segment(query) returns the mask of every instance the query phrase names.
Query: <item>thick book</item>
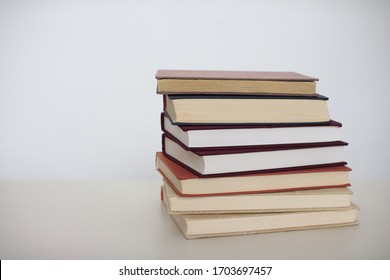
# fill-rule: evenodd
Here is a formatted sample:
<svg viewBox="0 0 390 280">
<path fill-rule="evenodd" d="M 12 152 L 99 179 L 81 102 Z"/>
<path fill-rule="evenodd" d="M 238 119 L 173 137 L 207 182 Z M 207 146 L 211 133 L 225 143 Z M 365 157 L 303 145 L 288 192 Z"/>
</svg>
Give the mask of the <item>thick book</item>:
<svg viewBox="0 0 390 280">
<path fill-rule="evenodd" d="M 328 123 L 330 119 L 327 103 L 328 98 L 322 95 L 308 96 L 275 96 L 253 95 L 188 95 L 164 95 L 164 104 L 165 110 L 175 124 L 279 124 L 304 123 Z"/>
<path fill-rule="evenodd" d="M 345 165 L 344 158 L 344 146 L 349 145 L 345 142 L 341 141 L 318 143 L 294 144 L 270 145 L 228 148 L 224 149 L 220 147 L 207 149 L 191 149 L 185 146 L 172 136 L 163 134 L 162 137 L 162 144 L 163 152 L 166 156 L 199 175 L 221 175 L 241 173 L 252 171 L 279 171 L 291 169 L 300 169 L 331 166 Z"/>
<path fill-rule="evenodd" d="M 321 168 L 311 168 L 299 170 L 272 172 L 258 172 L 232 176 L 226 175 L 218 177 L 207 178 L 203 178 L 199 176 L 168 158 L 161 152 L 156 152 L 156 168 L 177 195 L 185 197 L 248 194 L 275 192 L 280 192 L 296 190 L 307 190 L 327 188 L 342 188 L 350 186 L 349 176 L 350 168 L 346 166 L 340 166 Z"/>
<path fill-rule="evenodd" d="M 280 124 L 258 125 L 177 125 L 172 122 L 167 114 L 161 113 L 161 123 L 162 131 L 173 136 L 186 146 L 190 148 L 207 147 L 219 147 L 265 145 L 278 144 L 305 143 L 340 141 L 340 129 L 342 124 L 336 121 L 332 120 L 328 123 L 315 125 L 311 124 L 279 125 Z"/>
<path fill-rule="evenodd" d="M 172 215 L 171 216 L 181 232 L 182 232 L 185 238 L 190 239 L 208 237 L 239 235 L 299 230 L 327 228 L 357 225 L 358 221 L 357 219 L 359 207 L 352 203 L 349 208 L 315 211 L 306 211 L 271 213 L 248 213 L 226 214 L 194 214 Z"/>
<path fill-rule="evenodd" d="M 310 211 L 349 207 L 351 203 L 352 191 L 348 188 L 336 188 L 312 190 L 283 192 L 256 194 L 248 194 L 224 196 L 181 197 L 174 192 L 166 181 L 163 185 L 163 199 L 166 204 L 166 208 L 170 214 L 184 214 L 207 213 L 242 213 L 279 212 L 302 211 Z"/>
<path fill-rule="evenodd" d="M 162 94 L 178 94 L 197 93 L 201 94 L 205 93 L 244 94 L 262 94 L 307 95 L 312 95 L 316 93 L 316 84 L 317 78 L 312 77 L 293 72 L 248 71 L 218 71 L 196 70 L 158 70 L 156 74 L 157 84 L 157 93 Z"/>
</svg>

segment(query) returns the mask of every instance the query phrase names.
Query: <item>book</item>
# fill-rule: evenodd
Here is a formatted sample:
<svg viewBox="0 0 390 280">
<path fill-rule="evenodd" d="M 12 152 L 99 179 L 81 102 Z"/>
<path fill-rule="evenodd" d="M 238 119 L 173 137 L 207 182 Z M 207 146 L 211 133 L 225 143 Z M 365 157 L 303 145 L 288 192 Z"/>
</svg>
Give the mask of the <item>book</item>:
<svg viewBox="0 0 390 280">
<path fill-rule="evenodd" d="M 249 213 L 227 214 L 194 214 L 170 215 L 186 239 L 210 237 L 238 235 L 273 232 L 312 229 L 357 225 L 357 218 L 359 207 L 352 203 L 349 208 L 327 210 L 315 211 L 306 211 L 271 213 Z"/>
<path fill-rule="evenodd" d="M 341 188 L 350 186 L 349 177 L 350 168 L 346 166 L 340 166 L 321 168 L 312 168 L 300 170 L 272 172 L 260 172 L 231 176 L 227 175 L 223 176 L 208 178 L 203 178 L 178 164 L 168 158 L 161 152 L 156 152 L 156 168 L 177 195 L 187 197 L 226 195 L 277 192 L 297 190 L 305 190 L 327 188 Z"/>
<path fill-rule="evenodd" d="M 158 70 L 156 74 L 157 84 L 157 93 L 163 96 L 163 112 L 161 116 L 162 140 L 162 152 L 156 153 L 156 168 L 162 176 L 161 198 L 168 213 L 187 239 L 195 238 L 334 227 L 356 225 L 359 207 L 353 203 L 348 175 L 351 170 L 344 160 L 344 149 L 348 143 L 341 141 L 340 132 L 341 123 L 331 120 L 328 109 L 328 98 L 317 93 L 315 84 L 319 79 L 294 72 L 163 70 Z"/>
<path fill-rule="evenodd" d="M 189 125 L 176 125 L 170 120 L 168 115 L 162 113 L 161 118 L 162 131 L 173 136 L 183 144 L 189 148 L 208 147 L 221 147 L 244 146 L 279 144 L 304 143 L 327 142 L 336 141 L 340 141 L 340 129 L 342 124 L 333 120 L 328 123 L 315 125 L 311 124 L 279 125 L 280 124 L 258 125 Z"/>
<path fill-rule="evenodd" d="M 276 123 L 280 124 L 289 123 L 328 123 L 330 119 L 327 103 L 328 98 L 322 95 L 308 96 L 275 96 L 253 95 L 193 95 L 187 94 L 185 95 L 164 95 L 165 110 L 171 119 L 176 124 L 257 124 L 269 124 Z"/>
<path fill-rule="evenodd" d="M 338 165 L 345 165 L 344 158 L 344 146 L 349 145 L 345 142 L 341 141 L 318 143 L 294 144 L 270 145 L 243 147 L 239 147 L 224 149 L 220 148 L 200 149 L 195 150 L 186 147 L 173 137 L 168 135 L 163 134 L 162 139 L 162 146 L 164 155 L 200 176 L 205 175 L 220 175 L 244 173 L 250 171 L 278 171 L 287 170 L 290 168 L 301 169 L 317 167 L 322 167 Z"/>
<path fill-rule="evenodd" d="M 164 94 L 210 93 L 237 94 L 235 93 L 246 94 L 274 94 L 297 95 L 312 95 L 316 93 L 316 84 L 317 78 L 307 76 L 294 72 L 278 72 L 256 71 L 217 71 L 195 70 L 158 70 L 156 74 L 157 84 L 157 93 Z"/>
<path fill-rule="evenodd" d="M 337 208 L 350 207 L 352 192 L 349 188 L 335 188 L 311 190 L 282 192 L 255 194 L 248 194 L 221 196 L 182 197 L 176 194 L 165 180 L 162 189 L 163 187 L 163 199 L 166 204 L 166 208 L 170 214 L 218 213 L 229 213 L 270 212 L 308 211 L 323 210 L 331 208 Z"/>
</svg>

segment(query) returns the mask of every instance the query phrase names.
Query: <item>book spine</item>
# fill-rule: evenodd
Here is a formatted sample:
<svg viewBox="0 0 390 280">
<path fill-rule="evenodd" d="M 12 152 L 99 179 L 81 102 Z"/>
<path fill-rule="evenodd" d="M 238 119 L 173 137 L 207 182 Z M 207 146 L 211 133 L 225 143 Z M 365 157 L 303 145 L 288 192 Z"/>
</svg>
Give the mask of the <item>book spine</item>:
<svg viewBox="0 0 390 280">
<path fill-rule="evenodd" d="M 163 131 L 165 131 L 164 118 L 164 113 L 161 113 L 160 124 L 162 132 Z"/>
<path fill-rule="evenodd" d="M 167 104 L 166 98 L 167 100 L 167 95 L 163 95 L 163 110 L 165 113 Z"/>
</svg>

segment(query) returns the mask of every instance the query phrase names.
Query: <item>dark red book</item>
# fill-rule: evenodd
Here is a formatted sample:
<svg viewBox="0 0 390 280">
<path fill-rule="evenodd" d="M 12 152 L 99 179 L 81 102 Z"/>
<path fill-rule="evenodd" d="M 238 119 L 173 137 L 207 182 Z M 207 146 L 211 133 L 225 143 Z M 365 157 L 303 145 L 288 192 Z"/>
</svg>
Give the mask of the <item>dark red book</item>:
<svg viewBox="0 0 390 280">
<path fill-rule="evenodd" d="M 164 133 L 171 135 L 187 147 L 195 149 L 200 148 L 227 147 L 284 144 L 327 142 L 340 141 L 340 128 L 342 124 L 333 120 L 324 124 L 284 124 L 286 125 L 277 124 L 259 125 L 261 124 L 245 125 L 202 125 L 198 124 L 192 125 L 178 125 L 173 123 L 167 114 L 161 113 L 161 128 Z"/>
<path fill-rule="evenodd" d="M 270 145 L 231 147 L 227 148 L 223 147 L 203 149 L 190 149 L 169 134 L 164 134 L 162 141 L 163 152 L 168 157 L 200 176 L 223 176 L 226 174 L 237 174 L 258 171 L 278 171 L 282 170 L 345 165 L 343 154 L 344 146 L 349 145 L 345 142 L 339 141 L 315 143 Z"/>
</svg>

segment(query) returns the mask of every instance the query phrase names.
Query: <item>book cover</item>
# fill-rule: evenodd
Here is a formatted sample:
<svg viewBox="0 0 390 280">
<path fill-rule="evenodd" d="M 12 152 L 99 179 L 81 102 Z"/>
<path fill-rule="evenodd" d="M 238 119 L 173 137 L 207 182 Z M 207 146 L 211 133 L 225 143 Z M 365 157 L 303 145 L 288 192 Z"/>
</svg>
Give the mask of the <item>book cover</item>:
<svg viewBox="0 0 390 280">
<path fill-rule="evenodd" d="M 227 125 L 211 126 L 217 129 L 210 129 L 207 125 L 201 126 L 194 126 L 194 130 L 191 126 L 183 126 L 172 124 L 166 115 L 162 115 L 161 124 L 162 131 L 167 135 L 174 138 L 186 147 L 194 149 L 208 149 L 222 147 L 226 149 L 233 149 L 238 146 L 246 146 L 248 147 L 270 145 L 297 144 L 340 141 L 340 123 L 333 121 L 325 125 L 297 126 L 259 126 L 246 126 L 248 125 L 238 126 Z"/>
<path fill-rule="evenodd" d="M 196 95 L 182 95 L 168 95 L 164 96 L 164 109 L 174 123 L 179 124 L 246 124 L 266 124 L 307 123 L 329 123 L 330 119 L 327 104 L 328 98 L 322 95 L 308 96 L 276 96 L 254 95 L 218 95 L 214 94 Z"/>
<path fill-rule="evenodd" d="M 336 188 L 296 191 L 280 192 L 253 194 L 247 194 L 223 196 L 212 196 L 184 197 L 177 195 L 167 182 L 163 183 L 163 196 L 167 209 L 170 214 L 220 213 L 259 213 L 280 212 L 303 211 L 314 211 L 330 209 L 338 209 L 350 207 L 352 192 L 349 188 Z"/>
<path fill-rule="evenodd" d="M 314 168 L 274 172 L 262 172 L 262 171 L 220 176 L 199 176 L 193 172 L 168 158 L 162 152 L 156 152 L 156 168 L 174 191 L 180 196 L 186 197 L 247 194 L 290 191 L 295 190 L 304 190 L 326 188 L 340 188 L 350 186 L 348 174 L 352 170 L 346 166 L 340 166 L 321 168 Z"/>
<path fill-rule="evenodd" d="M 157 71 L 156 75 L 156 79 L 194 79 L 196 80 L 201 79 L 224 80 L 257 80 L 280 81 L 317 81 L 320 79 L 304 75 L 294 72 L 260 71 L 229 71 L 203 70 L 166 70 L 162 69 Z"/>
<path fill-rule="evenodd" d="M 321 142 L 309 143 L 303 143 L 281 144 L 259 145 L 245 146 L 223 147 L 216 147 L 206 148 L 202 147 L 196 148 L 191 148 L 187 147 L 173 136 L 169 134 L 162 134 L 162 142 L 163 152 L 165 145 L 166 139 L 174 142 L 178 145 L 183 149 L 187 151 L 191 152 L 199 156 L 215 155 L 234 154 L 252 153 L 259 152 L 267 152 L 288 150 L 317 148 L 326 147 L 347 146 L 349 143 L 342 141 Z"/>
<path fill-rule="evenodd" d="M 334 120 L 330 120 L 329 122 L 311 123 L 262 123 L 240 124 L 216 124 L 194 123 L 178 124 L 173 121 L 170 116 L 166 112 L 162 112 L 160 118 L 161 124 L 161 128 L 163 131 L 166 130 L 165 124 L 169 123 L 172 125 L 178 126 L 181 130 L 185 132 L 189 131 L 202 130 L 208 130 L 239 129 L 254 129 L 258 128 L 258 129 L 262 128 L 266 129 L 279 128 L 304 127 L 314 127 L 312 126 L 318 127 L 327 126 L 342 127 L 342 123 Z"/>
<path fill-rule="evenodd" d="M 224 176 L 224 174 L 238 174 L 253 171 L 280 171 L 288 168 L 297 169 L 302 169 L 314 167 L 321 167 L 345 165 L 343 156 L 344 146 L 348 144 L 341 141 L 337 141 L 333 143 L 310 143 L 302 145 L 277 145 L 273 147 L 272 145 L 258 147 L 242 147 L 234 149 L 201 149 L 193 150 L 183 146 L 176 140 L 167 135 L 163 135 L 163 153 L 168 157 L 199 175 L 215 175 Z"/>
<path fill-rule="evenodd" d="M 156 74 L 157 84 L 157 93 L 162 94 L 178 94 L 196 93 L 205 94 L 209 93 L 240 94 L 265 94 L 270 95 L 274 94 L 295 95 L 313 95 L 316 91 L 316 82 L 318 79 L 300 74 L 295 72 L 277 72 L 255 71 L 214 71 L 180 70 L 158 70 Z"/>
<path fill-rule="evenodd" d="M 262 233 L 302 230 L 328 228 L 357 225 L 359 220 L 357 219 L 359 208 L 357 205 L 352 203 L 349 208 L 340 210 L 307 211 L 272 213 L 249 213 L 227 214 L 194 214 L 170 215 L 186 239 L 210 237 L 219 237 L 237 235 L 244 235 Z"/>
<path fill-rule="evenodd" d="M 207 93 L 209 94 L 182 94 L 168 95 L 168 98 L 172 100 L 185 99 L 202 99 L 209 100 L 218 99 L 225 100 L 223 99 L 236 100 L 319 100 L 326 101 L 330 99 L 326 96 L 317 94 L 310 96 L 301 96 L 297 95 L 292 96 L 280 95 L 254 95 L 246 94 L 248 95 L 230 94 L 231 95 Z"/>
</svg>

